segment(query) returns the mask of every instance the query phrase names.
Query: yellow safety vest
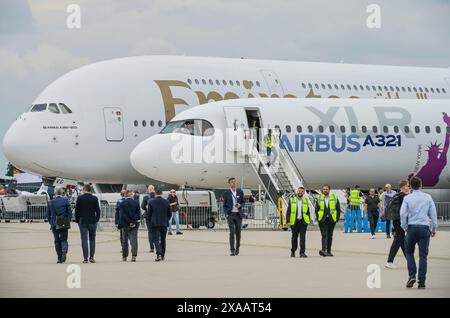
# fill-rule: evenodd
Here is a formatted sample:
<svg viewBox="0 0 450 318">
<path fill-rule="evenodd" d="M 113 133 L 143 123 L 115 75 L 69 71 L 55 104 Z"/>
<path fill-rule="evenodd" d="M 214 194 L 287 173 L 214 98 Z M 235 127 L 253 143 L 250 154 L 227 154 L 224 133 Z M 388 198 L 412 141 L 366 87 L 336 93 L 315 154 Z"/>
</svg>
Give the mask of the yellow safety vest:
<svg viewBox="0 0 450 318">
<path fill-rule="evenodd" d="M 336 207 L 337 203 L 337 198 L 334 194 L 330 194 L 329 197 L 329 204 L 330 214 L 334 222 L 338 221 L 337 220 L 337 211 Z M 324 216 L 325 204 L 325 197 L 323 194 L 319 196 L 318 200 L 319 206 L 318 217 L 318 221 L 321 221 Z"/>
<path fill-rule="evenodd" d="M 273 135 L 266 135 L 264 140 L 265 142 L 266 147 L 268 148 L 272 148 L 274 146 L 275 142 L 275 136 Z"/>
<path fill-rule="evenodd" d="M 355 206 L 360 206 L 361 203 L 360 198 L 360 191 L 356 189 L 352 189 L 350 193 L 350 205 Z"/>
<path fill-rule="evenodd" d="M 290 218 L 290 225 L 294 225 L 296 220 L 298 207 L 297 209 L 297 196 L 290 198 L 291 211 Z M 302 215 L 303 219 L 306 224 L 310 224 L 310 219 L 307 213 L 309 208 L 310 202 L 308 197 L 303 197 L 302 200 Z"/>
</svg>

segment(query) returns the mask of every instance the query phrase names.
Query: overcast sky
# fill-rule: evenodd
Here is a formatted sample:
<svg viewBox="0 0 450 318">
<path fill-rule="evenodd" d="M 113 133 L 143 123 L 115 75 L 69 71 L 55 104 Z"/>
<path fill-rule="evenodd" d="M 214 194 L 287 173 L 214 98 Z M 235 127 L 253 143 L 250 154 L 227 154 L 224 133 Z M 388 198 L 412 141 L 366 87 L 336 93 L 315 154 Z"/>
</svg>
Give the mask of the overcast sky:
<svg viewBox="0 0 450 318">
<path fill-rule="evenodd" d="M 17 116 L 22 113 L 48 84 L 66 72 L 85 64 L 118 57 L 159 54 L 234 57 L 356 63 L 450 67 L 450 0 L 410 1 L 372 1 L 358 0 L 351 1 L 247 0 L 138 0 L 134 1 L 112 0 L 0 0 L 0 135 L 2 139 L 8 127 Z M 66 25 L 68 4 L 78 4 L 81 8 L 81 29 L 69 29 Z M 369 29 L 366 24 L 368 4 L 379 4 L 381 11 L 381 29 Z M 0 150 L 0 175 L 4 173 L 7 162 Z"/>
</svg>

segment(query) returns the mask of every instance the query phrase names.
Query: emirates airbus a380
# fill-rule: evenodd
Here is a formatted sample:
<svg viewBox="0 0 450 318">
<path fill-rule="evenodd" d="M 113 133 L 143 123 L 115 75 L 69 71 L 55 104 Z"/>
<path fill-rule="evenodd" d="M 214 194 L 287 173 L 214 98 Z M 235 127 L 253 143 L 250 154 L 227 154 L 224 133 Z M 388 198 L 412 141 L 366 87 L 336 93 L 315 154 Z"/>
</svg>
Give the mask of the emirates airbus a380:
<svg viewBox="0 0 450 318">
<path fill-rule="evenodd" d="M 450 70 L 443 68 L 429 68 L 341 64 L 283 61 L 195 57 L 159 56 L 142 56 L 117 59 L 91 64 L 72 71 L 53 82 L 31 103 L 31 107 L 12 124 L 3 139 L 3 150 L 8 160 L 21 170 L 51 178 L 60 177 L 95 183 L 148 183 L 153 181 L 139 173 L 130 164 L 130 154 L 139 143 L 151 136 L 159 133 L 165 124 L 177 114 L 193 106 L 221 100 L 261 97 L 368 99 L 415 99 L 423 102 L 423 108 L 432 107 L 427 100 L 434 99 L 446 99 L 450 97 Z"/>
</svg>

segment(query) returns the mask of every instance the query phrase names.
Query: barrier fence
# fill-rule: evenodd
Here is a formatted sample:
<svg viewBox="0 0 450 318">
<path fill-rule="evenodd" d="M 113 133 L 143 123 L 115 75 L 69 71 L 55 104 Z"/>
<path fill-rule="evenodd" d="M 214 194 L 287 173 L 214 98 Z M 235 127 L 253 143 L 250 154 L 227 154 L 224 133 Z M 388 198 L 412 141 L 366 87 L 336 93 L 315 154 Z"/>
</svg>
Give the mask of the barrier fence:
<svg viewBox="0 0 450 318">
<path fill-rule="evenodd" d="M 179 218 L 182 229 L 210 229 L 215 230 L 228 229 L 227 219 L 223 211 L 223 203 L 218 201 L 218 208 L 216 211 L 210 207 L 181 207 L 179 211 Z M 281 228 L 280 218 L 276 207 L 271 201 L 260 201 L 252 203 L 248 203 L 244 206 L 243 210 L 245 217 L 243 221 L 243 227 L 249 229 L 271 229 L 273 230 Z M 0 202 L 0 220 L 7 222 L 13 221 L 28 222 L 38 221 L 43 222 L 47 222 L 47 206 L 37 205 L 29 205 L 21 207 L 7 208 Z M 115 218 L 115 205 L 101 205 L 101 211 L 100 224 L 101 228 L 108 228 L 113 229 L 115 226 L 114 222 Z M 450 225 L 450 202 L 436 202 L 438 221 L 440 225 Z M 141 221 L 141 228 L 145 229 L 146 226 L 144 218 Z M 341 221 L 345 218 L 346 212 L 341 212 Z M 173 219 L 171 227 L 175 228 L 175 222 Z M 343 227 L 344 222 L 339 222 L 341 227 Z M 285 215 L 282 221 L 286 224 Z M 345 204 L 341 207 L 345 211 Z"/>
</svg>

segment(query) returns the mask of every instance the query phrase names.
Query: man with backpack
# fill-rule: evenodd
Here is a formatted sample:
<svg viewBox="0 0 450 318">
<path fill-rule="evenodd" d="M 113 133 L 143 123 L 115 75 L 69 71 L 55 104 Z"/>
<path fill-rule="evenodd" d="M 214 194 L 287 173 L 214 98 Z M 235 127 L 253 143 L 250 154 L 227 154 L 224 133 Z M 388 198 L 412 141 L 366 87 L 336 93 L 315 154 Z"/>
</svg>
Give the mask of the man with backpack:
<svg viewBox="0 0 450 318">
<path fill-rule="evenodd" d="M 69 202 L 67 198 L 63 196 L 64 192 L 62 188 L 57 188 L 55 191 L 55 195 L 53 199 L 48 202 L 47 214 L 47 218 L 51 228 L 54 238 L 55 249 L 57 254 L 57 263 L 63 263 L 66 261 L 66 257 L 68 250 L 68 230 L 70 227 L 70 223 L 72 218 L 72 214 Z"/>
<path fill-rule="evenodd" d="M 386 236 L 388 239 L 391 238 L 390 233 L 391 222 L 385 211 L 386 207 L 392 199 L 396 193 L 396 191 L 392 190 L 392 188 L 391 184 L 386 184 L 385 187 L 385 191 L 383 195 L 382 202 L 382 210 L 380 214 L 381 217 L 385 219 L 386 225 Z"/>
<path fill-rule="evenodd" d="M 393 229 L 394 239 L 391 246 L 387 262 L 385 266 L 386 268 L 393 269 L 397 268 L 394 263 L 394 259 L 400 247 L 406 258 L 404 241 L 405 235 L 405 231 L 401 228 L 400 215 L 400 209 L 403 202 L 404 197 L 408 194 L 410 190 L 408 181 L 404 180 L 400 180 L 399 186 L 400 192 L 395 195 L 386 207 L 386 215 L 388 215 L 390 221 L 392 221 Z"/>
</svg>

